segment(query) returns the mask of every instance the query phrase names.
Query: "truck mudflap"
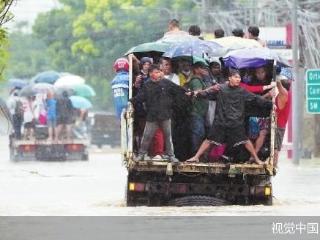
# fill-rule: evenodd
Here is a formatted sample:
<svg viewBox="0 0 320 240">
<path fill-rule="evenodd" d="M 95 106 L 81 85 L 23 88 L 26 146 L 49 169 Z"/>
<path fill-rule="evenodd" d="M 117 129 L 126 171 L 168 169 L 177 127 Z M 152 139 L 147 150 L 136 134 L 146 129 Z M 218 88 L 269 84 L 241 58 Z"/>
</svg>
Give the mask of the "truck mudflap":
<svg viewBox="0 0 320 240">
<path fill-rule="evenodd" d="M 35 156 L 36 159 L 47 160 L 65 160 L 65 158 L 66 158 L 64 145 L 52 144 L 54 145 L 39 145 L 36 147 Z"/>
</svg>

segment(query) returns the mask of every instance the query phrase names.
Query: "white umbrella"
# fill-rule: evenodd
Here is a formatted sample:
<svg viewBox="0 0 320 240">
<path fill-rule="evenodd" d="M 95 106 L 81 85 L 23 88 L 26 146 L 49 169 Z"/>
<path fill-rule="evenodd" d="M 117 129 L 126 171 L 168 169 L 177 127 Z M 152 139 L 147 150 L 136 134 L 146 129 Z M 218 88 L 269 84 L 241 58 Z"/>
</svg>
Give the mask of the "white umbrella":
<svg viewBox="0 0 320 240">
<path fill-rule="evenodd" d="M 262 48 L 262 46 L 258 41 L 251 39 L 247 39 L 239 37 L 231 36 L 227 36 L 229 37 L 217 38 L 210 41 L 220 44 L 221 46 L 231 50 L 233 50 L 245 48 L 252 48 L 256 47 L 258 48 Z"/>
<path fill-rule="evenodd" d="M 75 75 L 64 75 L 56 81 L 54 85 L 57 87 L 67 86 L 71 86 L 76 85 L 83 84 L 85 83 L 85 79 L 79 76 Z"/>
<path fill-rule="evenodd" d="M 54 89 L 53 85 L 48 83 L 37 83 L 33 85 L 31 85 L 33 90 L 34 90 L 35 93 L 47 93 L 49 91 L 53 91 Z"/>
</svg>

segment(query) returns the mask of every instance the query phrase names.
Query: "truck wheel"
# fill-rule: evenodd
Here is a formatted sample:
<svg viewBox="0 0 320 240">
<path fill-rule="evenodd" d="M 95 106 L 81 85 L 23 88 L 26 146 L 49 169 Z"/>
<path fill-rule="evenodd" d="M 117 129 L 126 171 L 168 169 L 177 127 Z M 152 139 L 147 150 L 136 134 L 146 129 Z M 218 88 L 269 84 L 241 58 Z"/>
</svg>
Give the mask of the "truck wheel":
<svg viewBox="0 0 320 240">
<path fill-rule="evenodd" d="M 178 206 L 220 206 L 227 205 L 231 204 L 227 201 L 223 199 L 207 196 L 187 196 L 185 197 L 177 198 L 170 201 L 169 204 L 169 205 Z"/>
<path fill-rule="evenodd" d="M 19 160 L 15 154 L 13 149 L 10 149 L 10 154 L 9 158 L 10 156 L 10 161 L 17 162 Z"/>
<path fill-rule="evenodd" d="M 81 160 L 84 161 L 88 161 L 89 159 L 89 158 L 88 154 L 83 154 Z"/>
<path fill-rule="evenodd" d="M 97 144 L 97 146 L 100 150 L 102 148 L 102 144 Z"/>
<path fill-rule="evenodd" d="M 126 201 L 126 206 L 129 207 L 137 206 L 138 204 L 138 203 L 133 195 L 133 194 L 128 191 L 126 191 L 126 197 L 125 195 Z"/>
<path fill-rule="evenodd" d="M 273 204 L 273 197 L 271 196 L 267 198 L 263 204 L 267 206 L 272 206 Z"/>
</svg>

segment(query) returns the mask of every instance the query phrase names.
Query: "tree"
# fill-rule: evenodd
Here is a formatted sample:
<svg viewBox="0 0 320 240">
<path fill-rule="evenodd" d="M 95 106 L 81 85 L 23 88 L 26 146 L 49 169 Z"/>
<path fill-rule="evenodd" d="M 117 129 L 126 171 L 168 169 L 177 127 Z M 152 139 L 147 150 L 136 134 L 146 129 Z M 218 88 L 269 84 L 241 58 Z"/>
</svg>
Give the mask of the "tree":
<svg viewBox="0 0 320 240">
<path fill-rule="evenodd" d="M 42 40 L 47 47 L 47 54 L 50 60 L 50 65 L 58 71 L 65 71 L 80 75 L 86 78 L 87 82 L 93 86 L 97 92 L 97 97 L 94 98 L 95 105 L 105 109 L 111 108 L 111 91 L 110 82 L 114 75 L 112 71 L 112 66 L 115 59 L 122 56 L 130 48 L 141 43 L 152 41 L 159 39 L 167 29 L 167 25 L 170 18 L 175 17 L 179 18 L 183 23 L 194 24 L 194 19 L 189 10 L 195 8 L 195 4 L 191 1 L 187 0 L 178 0 L 173 3 L 169 0 L 88 0 L 84 1 L 72 0 L 60 0 L 62 7 L 40 15 L 36 20 L 33 30 L 38 39 Z"/>
<path fill-rule="evenodd" d="M 163 1 L 157 0 L 113 0 L 109 1 L 103 0 L 87 0 L 85 10 L 74 22 L 73 27 L 73 35 L 76 40 L 72 45 L 72 53 L 80 59 L 81 59 L 86 67 L 86 75 L 96 74 L 99 79 L 106 79 L 109 83 L 113 76 L 112 65 L 115 59 L 123 55 L 131 47 L 144 42 L 148 42 L 156 40 L 162 37 L 167 28 L 168 21 L 177 12 L 184 9 L 190 11 L 195 5 L 189 1 L 183 0 L 179 0 L 172 4 L 172 1 L 167 0 Z M 107 101 L 110 100 L 110 84 L 105 85 L 103 82 L 95 82 L 96 88 L 103 89 L 104 93 L 109 93 Z"/>
<path fill-rule="evenodd" d="M 7 33 L 3 26 L 5 23 L 11 20 L 13 16 L 12 15 L 9 11 L 9 10 L 12 5 L 14 1 L 15 0 L 4 0 L 0 1 L 0 81 L 3 77 L 3 72 L 7 63 L 8 59 L 8 53 L 7 48 L 8 44 L 7 37 Z"/>
<path fill-rule="evenodd" d="M 46 46 L 43 41 L 37 38 L 32 34 L 23 32 L 18 30 L 9 34 L 9 47 L 10 57 L 8 63 L 8 67 L 6 71 L 6 78 L 18 78 L 27 79 L 32 77 L 38 72 L 39 72 L 51 69 L 50 64 L 50 60 L 46 52 Z"/>
</svg>

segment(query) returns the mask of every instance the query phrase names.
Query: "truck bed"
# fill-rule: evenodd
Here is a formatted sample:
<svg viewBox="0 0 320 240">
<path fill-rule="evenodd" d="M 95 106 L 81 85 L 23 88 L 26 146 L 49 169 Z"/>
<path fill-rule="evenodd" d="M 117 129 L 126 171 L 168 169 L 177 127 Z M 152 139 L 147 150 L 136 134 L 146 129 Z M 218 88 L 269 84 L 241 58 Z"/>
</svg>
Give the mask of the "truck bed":
<svg viewBox="0 0 320 240">
<path fill-rule="evenodd" d="M 129 161 L 128 166 L 129 170 L 132 170 L 144 172 L 167 172 L 172 170 L 172 173 L 199 173 L 218 174 L 239 175 L 237 174 L 260 175 L 273 175 L 273 167 L 270 165 L 245 164 L 236 164 L 214 163 L 193 163 L 181 162 L 177 164 L 172 164 L 166 161 L 155 161 L 151 160 L 143 161 L 135 161 L 131 160 L 133 161 Z"/>
<path fill-rule="evenodd" d="M 31 144 L 38 145 L 56 145 L 75 144 L 81 144 L 88 145 L 89 143 L 90 142 L 86 139 L 80 139 L 64 140 L 60 140 L 57 142 L 53 142 L 46 139 L 38 140 L 37 139 L 31 140 L 19 140 L 13 139 L 12 142 L 12 146 L 16 147 L 22 145 L 33 145 Z"/>
<path fill-rule="evenodd" d="M 88 153 L 87 148 L 89 145 L 89 141 L 86 139 L 81 139 L 63 140 L 55 142 L 50 141 L 46 139 L 42 139 L 40 140 L 36 139 L 30 140 L 18 140 L 10 137 L 10 159 L 14 161 L 29 160 L 56 160 L 60 161 L 69 160 L 88 160 Z"/>
</svg>

